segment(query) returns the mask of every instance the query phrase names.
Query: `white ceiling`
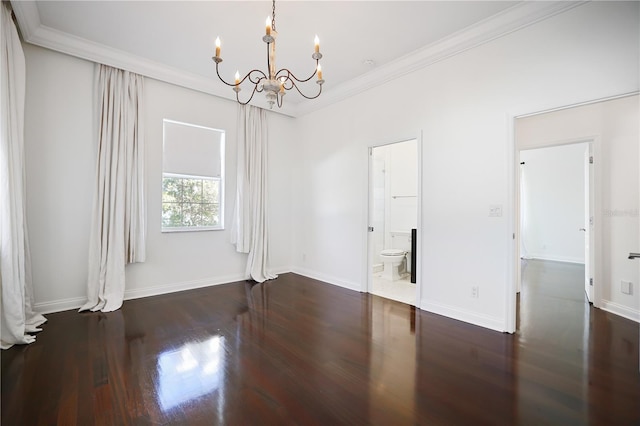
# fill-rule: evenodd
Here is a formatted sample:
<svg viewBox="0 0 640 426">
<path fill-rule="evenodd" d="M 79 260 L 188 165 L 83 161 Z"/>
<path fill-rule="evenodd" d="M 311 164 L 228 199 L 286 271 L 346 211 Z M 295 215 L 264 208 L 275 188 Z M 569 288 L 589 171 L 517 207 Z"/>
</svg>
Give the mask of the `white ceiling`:
<svg viewBox="0 0 640 426">
<path fill-rule="evenodd" d="M 276 5 L 276 23 L 278 32 L 277 67 L 286 67 L 300 77 L 307 77 L 314 71 L 313 39 L 316 34 L 320 37 L 324 83 L 322 98 L 308 102 L 295 93 L 286 94 L 283 112 L 294 117 L 388 80 L 394 76 L 431 63 L 576 5 L 570 2 L 450 1 L 278 1 Z M 217 80 L 213 61 L 214 41 L 217 35 L 222 39 L 222 76 L 231 81 L 236 70 L 242 74 L 254 68 L 266 69 L 266 46 L 261 39 L 264 34 L 266 16 L 271 14 L 271 1 L 14 1 L 13 5 L 23 37 L 32 43 L 228 98 L 236 96 L 232 90 Z M 257 93 L 255 104 L 264 106 L 263 96 Z M 312 93 L 318 89 L 312 82 L 308 89 Z M 374 61 L 374 66 L 365 64 L 366 59 Z M 248 88 L 240 94 L 249 96 Z"/>
</svg>

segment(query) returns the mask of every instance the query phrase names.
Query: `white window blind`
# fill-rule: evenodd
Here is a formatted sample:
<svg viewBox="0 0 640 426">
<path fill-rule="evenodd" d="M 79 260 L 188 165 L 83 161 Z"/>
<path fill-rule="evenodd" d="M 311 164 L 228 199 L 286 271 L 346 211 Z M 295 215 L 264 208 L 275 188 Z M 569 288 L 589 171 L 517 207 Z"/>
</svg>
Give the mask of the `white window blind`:
<svg viewBox="0 0 640 426">
<path fill-rule="evenodd" d="M 215 177 L 221 177 L 222 173 L 224 137 L 224 131 L 199 126 L 164 120 L 163 172 L 184 175 Z"/>
</svg>

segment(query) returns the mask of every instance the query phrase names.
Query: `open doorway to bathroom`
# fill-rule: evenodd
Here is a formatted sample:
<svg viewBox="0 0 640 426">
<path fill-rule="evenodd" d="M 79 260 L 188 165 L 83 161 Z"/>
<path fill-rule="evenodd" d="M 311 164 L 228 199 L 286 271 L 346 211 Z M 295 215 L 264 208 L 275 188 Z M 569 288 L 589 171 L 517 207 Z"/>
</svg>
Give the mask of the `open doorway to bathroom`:
<svg viewBox="0 0 640 426">
<path fill-rule="evenodd" d="M 370 148 L 369 155 L 370 164 L 369 171 L 369 237 L 368 241 L 369 263 L 369 293 L 415 306 L 417 299 L 416 276 L 416 234 L 418 215 L 418 148 L 416 139 L 404 141 Z"/>
</svg>

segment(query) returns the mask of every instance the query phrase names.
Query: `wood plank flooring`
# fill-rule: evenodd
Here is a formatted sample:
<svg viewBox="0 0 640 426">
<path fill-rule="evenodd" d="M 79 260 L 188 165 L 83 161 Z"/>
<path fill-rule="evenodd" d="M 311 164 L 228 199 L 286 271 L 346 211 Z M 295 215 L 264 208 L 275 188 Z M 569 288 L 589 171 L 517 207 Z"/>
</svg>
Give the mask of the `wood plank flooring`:
<svg viewBox="0 0 640 426">
<path fill-rule="evenodd" d="M 639 324 L 590 307 L 567 283 L 581 279 L 580 272 L 561 264 L 529 262 L 525 269 L 526 283 L 521 296 L 520 331 L 513 335 L 494 332 L 412 308 L 401 303 L 328 285 L 290 273 L 263 284 L 237 283 L 125 302 L 122 310 L 108 314 L 65 312 L 47 315 L 48 321 L 34 344 L 1 351 L 1 425 L 289 425 L 412 425 L 539 425 L 543 424 L 640 425 Z"/>
</svg>

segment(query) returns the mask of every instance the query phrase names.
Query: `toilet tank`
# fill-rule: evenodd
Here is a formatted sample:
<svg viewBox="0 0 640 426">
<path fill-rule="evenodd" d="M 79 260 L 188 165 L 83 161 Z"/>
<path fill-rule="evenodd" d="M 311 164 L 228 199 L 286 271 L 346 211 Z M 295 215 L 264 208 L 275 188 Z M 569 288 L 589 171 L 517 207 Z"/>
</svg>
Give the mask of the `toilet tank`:
<svg viewBox="0 0 640 426">
<path fill-rule="evenodd" d="M 390 231 L 391 241 L 391 247 L 389 248 L 400 249 L 409 252 L 411 251 L 411 231 Z"/>
</svg>

